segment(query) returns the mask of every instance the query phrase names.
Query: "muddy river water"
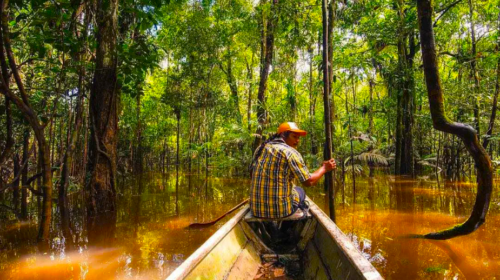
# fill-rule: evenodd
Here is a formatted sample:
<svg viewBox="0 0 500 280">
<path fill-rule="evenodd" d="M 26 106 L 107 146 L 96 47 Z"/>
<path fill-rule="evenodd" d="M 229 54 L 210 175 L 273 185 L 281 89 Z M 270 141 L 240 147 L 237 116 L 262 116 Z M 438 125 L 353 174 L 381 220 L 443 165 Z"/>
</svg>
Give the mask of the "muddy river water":
<svg viewBox="0 0 500 280">
<path fill-rule="evenodd" d="M 84 207 L 80 193 L 71 195 L 71 238 L 65 239 L 59 228 L 58 212 L 56 207 L 50 251 L 42 253 L 36 245 L 37 225 L 33 222 L 1 221 L 0 226 L 0 279 L 164 279 L 221 226 L 224 220 L 210 228 L 190 230 L 185 227 L 193 221 L 208 221 L 217 217 L 247 197 L 249 180 L 206 177 L 194 175 L 179 177 L 176 189 L 176 177 L 167 177 L 160 174 L 148 174 L 138 178 L 132 178 L 120 183 L 117 219 L 99 231 L 89 233 L 83 217 Z M 337 224 L 363 254 L 380 272 L 385 279 L 500 279 L 500 199 L 496 181 L 487 222 L 473 234 L 446 241 L 433 241 L 403 238 L 407 234 L 432 232 L 452 226 L 465 220 L 474 202 L 476 187 L 474 183 L 437 181 L 426 178 L 414 179 L 390 176 L 378 176 L 374 178 L 357 178 L 355 196 L 350 182 L 339 188 L 336 198 Z M 322 185 L 306 189 L 307 194 L 326 211 L 327 204 Z M 99 236 L 99 243 L 89 236 Z M 32 215 L 36 218 L 36 209 L 32 209 Z"/>
</svg>

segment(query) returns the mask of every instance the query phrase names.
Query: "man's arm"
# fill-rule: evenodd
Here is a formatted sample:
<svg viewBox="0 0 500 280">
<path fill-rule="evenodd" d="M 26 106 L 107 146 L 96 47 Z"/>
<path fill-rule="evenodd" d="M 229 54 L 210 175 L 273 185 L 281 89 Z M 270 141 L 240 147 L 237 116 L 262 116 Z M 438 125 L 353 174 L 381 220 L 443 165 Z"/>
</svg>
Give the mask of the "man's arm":
<svg viewBox="0 0 500 280">
<path fill-rule="evenodd" d="M 302 181 L 302 185 L 307 186 L 311 186 L 315 185 L 324 174 L 336 168 L 336 163 L 334 159 L 330 159 L 329 161 L 324 161 L 322 166 L 313 173 L 312 173 L 310 178 L 303 182 Z"/>
</svg>

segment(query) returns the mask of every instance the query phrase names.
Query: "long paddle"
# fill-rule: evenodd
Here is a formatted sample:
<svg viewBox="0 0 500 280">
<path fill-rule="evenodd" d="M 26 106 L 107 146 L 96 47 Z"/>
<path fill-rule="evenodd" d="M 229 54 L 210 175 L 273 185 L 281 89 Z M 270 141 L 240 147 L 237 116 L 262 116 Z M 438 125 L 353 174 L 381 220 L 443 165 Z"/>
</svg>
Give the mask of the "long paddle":
<svg viewBox="0 0 500 280">
<path fill-rule="evenodd" d="M 246 199 L 240 203 L 230 210 L 216 219 L 212 221 L 203 223 L 193 223 L 188 226 L 188 228 L 201 228 L 208 227 L 213 225 L 223 218 L 229 214 L 233 212 L 245 204 L 250 200 L 248 199 Z"/>
</svg>

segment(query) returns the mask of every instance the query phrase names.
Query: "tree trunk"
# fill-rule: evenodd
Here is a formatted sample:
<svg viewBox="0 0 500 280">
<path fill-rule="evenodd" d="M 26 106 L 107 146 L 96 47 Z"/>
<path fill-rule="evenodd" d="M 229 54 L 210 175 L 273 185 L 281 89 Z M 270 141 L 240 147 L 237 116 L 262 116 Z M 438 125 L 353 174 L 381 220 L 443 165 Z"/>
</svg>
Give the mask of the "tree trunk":
<svg viewBox="0 0 500 280">
<path fill-rule="evenodd" d="M 350 115 L 347 110 L 348 116 L 348 125 L 349 135 L 350 147 L 351 169 L 352 179 L 353 199 L 354 204 L 356 200 L 356 177 L 354 165 L 353 141 L 352 129 L 351 120 L 351 115 Z M 353 116 L 355 116 L 354 111 L 355 113 L 356 104 L 355 100 L 356 92 L 356 88 L 354 79 L 355 75 L 353 70 L 352 75 L 352 77 L 351 75 L 353 94 L 353 107 L 354 107 L 352 111 Z M 346 106 L 348 109 L 347 98 L 347 90 L 346 93 Z"/>
<path fill-rule="evenodd" d="M 421 236 L 416 236 L 431 239 L 447 239 L 471 233 L 481 226 L 485 221 L 486 215 L 488 211 L 491 197 L 493 181 L 491 161 L 486 152 L 480 144 L 477 134 L 470 126 L 459 123 L 452 122 L 445 116 L 443 95 L 439 76 L 432 23 L 432 9 L 430 0 L 418 0 L 418 15 L 424 72 L 428 95 L 429 103 L 434 127 L 438 130 L 458 136 L 463 142 L 475 162 L 477 169 L 477 193 L 475 203 L 471 215 L 465 222 L 450 229 L 428 234 Z"/>
<path fill-rule="evenodd" d="M 30 131 L 27 129 L 25 129 L 23 137 L 23 163 L 26 163 L 22 171 L 22 176 L 21 178 L 22 186 L 26 186 L 28 179 L 28 167 L 29 153 L 28 148 L 29 150 L 29 145 Z M 27 203 L 28 191 L 26 188 L 22 188 L 21 193 L 21 217 L 24 221 L 28 219 L 28 205 Z"/>
<path fill-rule="evenodd" d="M 251 65 L 249 65 L 247 60 L 246 67 L 247 65 L 247 78 L 249 82 L 248 97 L 247 110 L 247 114 L 248 130 L 250 133 L 251 129 L 251 123 L 252 103 L 252 94 L 254 85 L 253 78 L 253 67 L 254 59 L 254 55 L 252 52 L 252 61 Z"/>
<path fill-rule="evenodd" d="M 42 241 L 42 245 L 48 245 L 52 213 L 52 175 L 50 159 L 50 148 L 45 138 L 44 131 L 44 126 L 40 123 L 37 115 L 30 105 L 24 85 L 21 79 L 11 46 L 11 42 L 9 37 L 8 20 L 6 9 L 8 6 L 8 0 L 1 0 L 0 5 L 1 24 L 2 28 L 0 35 L 0 57 L 2 68 L 2 78 L 0 91 L 10 99 L 16 106 L 31 126 L 36 136 L 39 147 L 40 158 L 42 173 L 43 204 L 38 237 L 38 241 Z M 10 88 L 6 87 L 7 83 L 4 79 L 6 70 L 4 66 L 8 64 L 5 55 L 7 55 L 9 65 L 19 91 L 21 98 L 11 92 Z"/>
<path fill-rule="evenodd" d="M 134 172 L 135 174 L 139 174 L 143 172 L 143 166 L 142 143 L 142 133 L 141 110 L 141 94 L 140 89 L 136 94 L 136 115 L 137 123 L 135 131 L 135 138 L 136 146 L 135 144 L 134 163 L 133 161 L 134 167 Z"/>
<path fill-rule="evenodd" d="M 230 41 L 227 47 L 228 51 L 227 58 L 227 69 L 224 69 L 223 65 L 221 63 L 220 66 L 221 70 L 225 73 L 227 82 L 229 86 L 231 94 L 230 97 L 230 106 L 234 112 L 235 113 L 237 122 L 241 125 L 242 121 L 242 117 L 241 113 L 239 109 L 239 102 L 238 89 L 237 85 L 236 80 L 233 74 L 232 64 L 231 41 Z"/>
<path fill-rule="evenodd" d="M 402 96 L 401 98 L 399 91 L 397 94 L 397 106 L 396 111 L 397 115 L 396 119 L 395 130 L 396 137 L 395 144 L 395 170 L 394 170 L 396 175 L 400 175 L 401 173 L 402 150 L 403 133 L 402 118 Z"/>
<path fill-rule="evenodd" d="M 309 137 L 311 142 L 311 154 L 315 155 L 319 152 L 318 151 L 316 136 L 314 131 L 315 125 L 315 116 L 316 98 L 317 94 L 315 93 L 313 75 L 313 50 L 311 46 L 309 49 L 310 60 L 309 79 L 309 91 L 310 113 L 310 118 L 311 128 L 309 133 Z"/>
<path fill-rule="evenodd" d="M 334 96 L 332 93 L 332 83 L 334 75 L 333 74 L 332 62 L 333 60 L 333 29 L 335 18 L 335 10 L 336 4 L 334 0 L 330 0 L 330 2 L 328 5 L 328 64 L 329 86 L 330 110 L 330 114 L 332 130 L 332 135 L 335 128 L 334 123 L 336 115 L 336 112 Z M 333 137 L 332 140 L 333 143 Z M 332 148 L 333 150 L 333 145 Z"/>
<path fill-rule="evenodd" d="M 70 223 L 69 208 L 67 198 L 67 191 L 69 184 L 69 178 L 74 159 L 74 155 L 79 134 L 82 126 L 83 116 L 84 88 L 83 84 L 85 73 L 85 68 L 80 64 L 79 70 L 78 93 L 77 102 L 75 107 L 74 122 L 74 127 L 72 131 L 70 125 L 68 125 L 68 131 L 67 148 L 63 159 L 61 179 L 59 186 L 58 202 L 61 214 L 61 226 L 66 238 L 70 238 Z M 81 57 L 79 57 L 80 63 L 81 64 Z M 70 122 L 73 120 L 69 117 Z"/>
<path fill-rule="evenodd" d="M 15 212 L 18 212 L 20 204 L 20 177 L 19 177 L 21 170 L 21 166 L 19 154 L 16 153 L 13 157 L 14 169 L 14 175 L 15 179 L 13 183 L 13 189 L 12 206 Z"/>
<path fill-rule="evenodd" d="M 10 157 L 14 143 L 13 133 L 12 126 L 12 115 L 10 103 L 11 103 L 10 98 L 4 94 L 5 100 L 6 130 L 6 143 L 4 148 L 0 156 L 0 166 Z M 10 77 L 7 63 L 5 59 L 5 55 L 3 52 L 3 46 L 0 60 L 2 73 L 2 81 L 5 82 L 5 88 L 10 88 Z M 0 44 L 4 44 L 1 41 Z"/>
<path fill-rule="evenodd" d="M 117 20 L 118 0 L 98 0 L 96 13 L 97 29 L 97 41 L 96 64 L 93 83 L 91 88 L 89 108 L 91 133 L 89 146 L 88 179 L 86 185 L 87 209 L 89 232 L 104 225 L 97 219 L 92 219 L 104 213 L 116 211 L 116 175 L 116 153 L 118 121 L 117 106 L 119 96 L 117 86 Z"/>
<path fill-rule="evenodd" d="M 6 143 L 4 147 L 0 156 L 0 165 L 2 165 L 10 156 L 12 152 L 12 148 L 14 144 L 13 132 L 12 127 L 12 116 L 10 104 L 10 100 L 8 96 L 3 96 L 5 97 L 5 101 L 6 127 Z M 6 73 L 8 71 L 6 70 L 2 70 L 2 73 Z M 7 83 L 6 88 L 10 87 L 9 86 L 7 81 Z M 7 79 L 9 79 L 8 76 Z M 4 80 L 5 82 L 5 77 Z"/>
<path fill-rule="evenodd" d="M 413 60 L 416 49 L 412 31 L 406 31 L 405 23 L 408 19 L 406 16 L 405 4 L 403 0 L 398 0 L 397 11 L 399 18 L 399 30 L 397 46 L 398 48 L 398 66 L 397 70 L 399 74 L 396 79 L 398 104 L 398 114 L 396 132 L 396 174 L 410 175 L 414 176 L 413 130 L 414 122 L 414 95 Z"/>
<path fill-rule="evenodd" d="M 180 166 L 180 158 L 179 154 L 180 144 L 180 121 L 181 115 L 179 110 L 178 112 L 176 112 L 177 125 L 177 129 L 176 134 L 177 132 L 176 143 L 176 194 L 178 190 L 179 166 Z M 176 199 L 176 203 L 177 205 L 177 201 Z"/>
<path fill-rule="evenodd" d="M 325 161 L 332 159 L 332 141 L 331 118 L 330 113 L 331 113 L 329 93 L 330 93 L 329 86 L 330 88 L 328 60 L 329 59 L 328 50 L 328 21 L 327 0 L 322 0 L 323 37 L 323 84 L 324 118 L 325 140 L 324 151 L 324 155 L 323 157 Z M 335 222 L 334 189 L 333 171 L 325 173 L 325 182 L 324 180 L 325 187 L 328 191 L 329 210 L 330 218 Z"/>
<path fill-rule="evenodd" d="M 258 126 L 256 132 L 257 135 L 254 141 L 253 150 L 255 150 L 260 144 L 262 140 L 262 133 L 267 122 L 267 113 L 265 107 L 265 93 L 267 86 L 267 82 L 269 74 L 269 70 L 272 63 L 273 56 L 274 42 L 274 33 L 277 27 L 278 23 L 279 15 L 278 0 L 273 0 L 271 7 L 270 13 L 270 17 L 267 21 L 266 36 L 264 50 L 264 57 L 263 62 L 261 66 L 260 79 L 258 93 L 258 103 L 257 112 Z"/>
</svg>

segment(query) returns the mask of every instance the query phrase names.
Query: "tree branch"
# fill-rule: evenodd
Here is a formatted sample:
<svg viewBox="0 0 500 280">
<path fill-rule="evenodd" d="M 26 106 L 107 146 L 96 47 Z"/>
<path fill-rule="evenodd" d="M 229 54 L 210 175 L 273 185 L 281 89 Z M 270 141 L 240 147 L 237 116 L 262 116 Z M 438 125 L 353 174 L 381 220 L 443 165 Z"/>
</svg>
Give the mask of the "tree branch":
<svg viewBox="0 0 500 280">
<path fill-rule="evenodd" d="M 433 27 L 436 27 L 437 25 L 437 23 L 441 17 L 445 14 L 452 8 L 461 2 L 463 0 L 458 0 L 448 6 L 437 11 L 435 12 L 441 14 L 436 18 L 434 22 Z"/>
</svg>

